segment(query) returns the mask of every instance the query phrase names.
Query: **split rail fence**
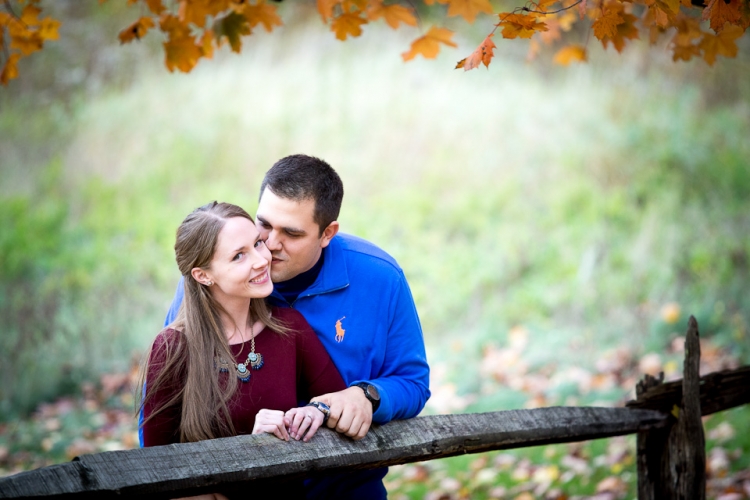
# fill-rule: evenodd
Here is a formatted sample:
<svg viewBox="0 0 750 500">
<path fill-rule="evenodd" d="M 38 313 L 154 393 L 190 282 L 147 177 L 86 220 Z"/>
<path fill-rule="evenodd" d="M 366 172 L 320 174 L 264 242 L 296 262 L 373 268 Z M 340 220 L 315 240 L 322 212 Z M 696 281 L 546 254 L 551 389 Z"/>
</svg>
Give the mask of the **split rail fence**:
<svg viewBox="0 0 750 500">
<path fill-rule="evenodd" d="M 700 347 L 697 321 L 691 316 L 686 337 L 684 379 L 668 383 L 648 375 L 636 387 L 637 399 L 620 408 L 586 407 L 554 407 L 473 414 L 424 416 L 373 427 L 365 438 L 356 442 L 323 428 L 310 443 L 281 441 L 270 435 L 250 435 L 158 447 L 100 453 L 76 457 L 72 462 L 40 468 L 0 479 L 0 498 L 140 498 L 163 499 L 212 492 L 252 491 L 257 487 L 291 479 L 423 461 L 464 454 L 589 440 L 637 433 L 638 499 L 705 499 L 705 441 L 701 416 L 750 403 L 750 366 L 699 376 Z"/>
</svg>

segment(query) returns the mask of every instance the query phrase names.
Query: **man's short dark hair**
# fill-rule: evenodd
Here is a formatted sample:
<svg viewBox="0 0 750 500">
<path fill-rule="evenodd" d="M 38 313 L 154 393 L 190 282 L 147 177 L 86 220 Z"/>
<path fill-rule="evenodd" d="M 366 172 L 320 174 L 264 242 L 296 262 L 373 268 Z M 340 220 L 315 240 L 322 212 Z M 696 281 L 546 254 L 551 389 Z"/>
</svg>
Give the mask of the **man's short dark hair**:
<svg viewBox="0 0 750 500">
<path fill-rule="evenodd" d="M 313 199 L 315 203 L 313 219 L 319 226 L 321 235 L 326 227 L 333 221 L 338 219 L 344 192 L 342 181 L 333 168 L 326 162 L 318 158 L 300 154 L 285 157 L 275 163 L 265 175 L 260 188 L 260 199 L 266 187 L 279 197 L 297 201 Z"/>
</svg>

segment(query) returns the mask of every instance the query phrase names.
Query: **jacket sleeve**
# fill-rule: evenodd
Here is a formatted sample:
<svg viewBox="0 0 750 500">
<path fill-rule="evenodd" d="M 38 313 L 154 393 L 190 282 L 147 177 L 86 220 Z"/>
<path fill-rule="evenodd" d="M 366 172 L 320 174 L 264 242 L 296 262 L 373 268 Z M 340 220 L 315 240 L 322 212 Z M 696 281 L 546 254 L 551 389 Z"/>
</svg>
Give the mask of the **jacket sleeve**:
<svg viewBox="0 0 750 500">
<path fill-rule="evenodd" d="M 429 369 L 421 326 L 410 290 L 403 272 L 399 270 L 398 277 L 394 282 L 388 318 L 389 322 L 386 344 L 384 364 L 377 378 L 353 381 L 351 385 L 365 381 L 377 387 L 381 400 L 380 406 L 373 416 L 373 421 L 381 425 L 395 419 L 403 419 L 415 417 L 423 408 L 430 395 L 429 384 Z"/>
<path fill-rule="evenodd" d="M 173 323 L 176 318 L 183 300 L 184 298 L 184 277 L 181 277 L 178 283 L 175 295 L 166 316 L 164 324 L 165 327 Z"/>
</svg>

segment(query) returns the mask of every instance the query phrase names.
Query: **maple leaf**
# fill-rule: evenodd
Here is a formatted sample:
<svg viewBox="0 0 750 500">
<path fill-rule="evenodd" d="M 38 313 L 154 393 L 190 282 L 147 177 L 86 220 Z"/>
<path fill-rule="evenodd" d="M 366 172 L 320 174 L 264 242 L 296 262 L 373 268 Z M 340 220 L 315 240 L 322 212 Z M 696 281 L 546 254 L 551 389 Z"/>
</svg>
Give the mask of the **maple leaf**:
<svg viewBox="0 0 750 500">
<path fill-rule="evenodd" d="M 740 0 L 711 0 L 703 11 L 702 18 L 704 21 L 710 19 L 710 26 L 717 34 L 727 23 L 737 25 L 742 18 L 742 14 L 740 10 Z"/>
<path fill-rule="evenodd" d="M 530 38 L 538 31 L 542 32 L 548 30 L 546 23 L 537 21 L 537 14 L 529 14 L 499 13 L 500 22 L 496 26 L 503 27 L 502 34 L 503 38 L 509 39 L 513 39 L 517 37 L 524 38 Z"/>
<path fill-rule="evenodd" d="M 252 30 L 246 17 L 233 11 L 227 15 L 215 21 L 213 26 L 213 30 L 217 38 L 219 46 L 223 44 L 225 38 L 229 43 L 232 51 L 239 53 L 241 50 L 242 43 L 241 39 L 242 35 L 247 35 L 251 34 Z"/>
<path fill-rule="evenodd" d="M 251 29 L 260 24 L 262 24 L 267 32 L 271 32 L 274 26 L 282 26 L 283 23 L 277 12 L 276 7 L 265 3 L 265 1 L 261 0 L 257 5 L 245 4 L 243 11 L 244 15 L 249 21 Z"/>
<path fill-rule="evenodd" d="M 170 39 L 177 39 L 189 36 L 190 34 L 190 28 L 178 18 L 170 14 L 162 14 L 159 26 L 161 31 L 166 33 Z"/>
<path fill-rule="evenodd" d="M 20 23 L 11 24 L 9 28 L 10 36 L 10 48 L 20 50 L 23 55 L 28 55 L 43 48 L 43 40 L 36 29 L 33 31 L 16 26 Z"/>
<path fill-rule="evenodd" d="M 205 30 L 202 37 L 199 42 L 201 49 L 203 57 L 210 59 L 212 58 L 214 49 L 213 46 L 214 38 L 213 31 L 209 30 Z"/>
<path fill-rule="evenodd" d="M 476 68 L 481 64 L 484 64 L 487 69 L 492 59 L 494 56 L 493 50 L 497 47 L 491 39 L 494 33 L 490 33 L 472 54 L 468 57 L 458 62 L 455 69 L 462 68 L 466 71 Z"/>
<path fill-rule="evenodd" d="M 489 14 L 493 14 L 493 9 L 488 0 L 449 0 L 448 17 L 461 16 L 469 23 L 474 23 L 476 17 L 478 13 L 483 12 Z"/>
<path fill-rule="evenodd" d="M 639 39 L 639 33 L 637 27 L 633 24 L 638 18 L 632 14 L 622 13 L 623 22 L 616 26 L 615 34 L 612 36 L 606 36 L 601 39 L 602 45 L 607 49 L 609 41 L 613 44 L 618 53 L 622 51 L 626 43 L 626 39 Z"/>
<path fill-rule="evenodd" d="M 343 41 L 349 36 L 356 37 L 360 36 L 362 33 L 361 24 L 367 24 L 367 20 L 359 16 L 359 13 L 344 13 L 334 19 L 331 26 L 331 30 L 336 33 L 336 38 Z"/>
<path fill-rule="evenodd" d="M 187 36 L 174 39 L 170 39 L 163 43 L 165 54 L 165 65 L 171 73 L 176 68 L 183 72 L 190 72 L 197 63 L 203 53 L 200 47 L 196 45 L 194 37 L 190 36 Z"/>
<path fill-rule="evenodd" d="M 178 17 L 184 24 L 188 25 L 192 23 L 199 27 L 204 27 L 208 16 L 217 16 L 229 8 L 229 2 L 226 0 L 181 0 L 179 6 L 178 13 Z"/>
<path fill-rule="evenodd" d="M 592 25 L 595 36 L 600 40 L 602 40 L 606 37 L 614 37 L 617 33 L 617 26 L 625 21 L 621 14 L 623 10 L 621 4 L 611 2 L 604 7 L 602 14 Z"/>
<path fill-rule="evenodd" d="M 586 49 L 580 45 L 569 45 L 559 50 L 555 55 L 553 59 L 555 63 L 567 66 L 572 62 L 585 62 L 587 59 Z"/>
<path fill-rule="evenodd" d="M 142 17 L 121 31 L 118 35 L 121 44 L 128 43 L 135 39 L 141 39 L 154 24 L 153 20 L 149 17 Z"/>
<path fill-rule="evenodd" d="M 688 61 L 694 56 L 700 56 L 700 49 L 695 45 L 679 45 L 675 44 L 673 47 L 673 61 L 681 60 Z"/>
<path fill-rule="evenodd" d="M 21 55 L 17 53 L 12 53 L 8 58 L 5 63 L 0 74 L 0 84 L 7 85 L 10 80 L 18 77 L 17 63 L 21 56 Z"/>
<path fill-rule="evenodd" d="M 160 15 L 165 9 L 164 5 L 162 4 L 162 0 L 144 0 L 149 10 L 156 15 Z"/>
<path fill-rule="evenodd" d="M 368 18 L 373 21 L 377 20 L 381 17 L 385 18 L 386 22 L 392 29 L 398 29 L 400 22 L 411 26 L 416 26 L 417 22 L 415 17 L 412 13 L 412 11 L 400 5 L 395 4 L 391 5 L 383 5 L 382 1 L 376 1 L 371 4 L 367 11 Z"/>
<path fill-rule="evenodd" d="M 35 26 L 39 23 L 38 16 L 42 10 L 31 3 L 25 6 L 20 17 L 20 20 L 26 27 Z"/>
<path fill-rule="evenodd" d="M 327 23 L 329 19 L 333 17 L 333 11 L 335 6 L 341 2 L 341 0 L 317 0 L 317 8 L 320 15 L 324 23 Z"/>
<path fill-rule="evenodd" d="M 39 36 L 44 40 L 57 40 L 59 36 L 58 30 L 61 23 L 57 20 L 47 17 L 45 18 L 40 21 L 39 28 L 38 27 Z"/>
<path fill-rule="evenodd" d="M 699 44 L 699 48 L 703 51 L 703 57 L 706 62 L 712 66 L 716 59 L 717 54 L 727 57 L 732 58 L 736 57 L 738 50 L 735 40 L 743 35 L 744 31 L 741 27 L 731 25 L 726 27 L 717 35 L 713 35 L 709 33 L 704 33 L 702 40 Z"/>
<path fill-rule="evenodd" d="M 451 40 L 453 32 L 445 28 L 440 28 L 433 26 L 425 35 L 412 42 L 410 50 L 401 54 L 404 61 L 408 61 L 421 54 L 425 58 L 429 59 L 436 58 L 440 50 L 440 43 L 453 47 L 457 47 L 456 43 Z"/>
</svg>

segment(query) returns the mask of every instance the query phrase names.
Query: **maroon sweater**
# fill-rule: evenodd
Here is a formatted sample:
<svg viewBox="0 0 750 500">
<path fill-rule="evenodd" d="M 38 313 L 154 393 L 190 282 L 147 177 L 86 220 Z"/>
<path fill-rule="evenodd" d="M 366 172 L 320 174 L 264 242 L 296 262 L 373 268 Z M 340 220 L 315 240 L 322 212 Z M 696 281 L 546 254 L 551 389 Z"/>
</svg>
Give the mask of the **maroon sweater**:
<svg viewBox="0 0 750 500">
<path fill-rule="evenodd" d="M 230 415 L 237 434 L 251 434 L 256 415 L 260 409 L 268 409 L 285 411 L 298 406 L 299 401 L 307 401 L 312 397 L 345 389 L 346 385 L 335 366 L 314 332 L 300 313 L 290 308 L 272 308 L 272 315 L 289 327 L 289 334 L 285 337 L 265 327 L 255 338 L 255 351 L 263 355 L 264 365 L 258 370 L 251 370 L 252 376 L 246 384 L 238 380 L 238 388 L 229 404 Z M 179 429 L 181 417 L 181 407 L 175 406 L 166 410 L 144 424 L 143 429 L 144 446 L 164 445 L 179 442 Z M 165 359 L 164 344 L 182 341 L 182 333 L 166 327 L 155 339 L 146 380 L 154 380 Z M 166 402 L 173 393 L 169 386 L 163 386 L 144 407 L 144 417 L 148 418 L 154 410 Z M 250 340 L 244 343 L 230 346 L 236 362 L 244 363 L 251 348 Z M 216 372 L 218 377 L 236 376 L 232 365 L 228 374 Z"/>
</svg>

